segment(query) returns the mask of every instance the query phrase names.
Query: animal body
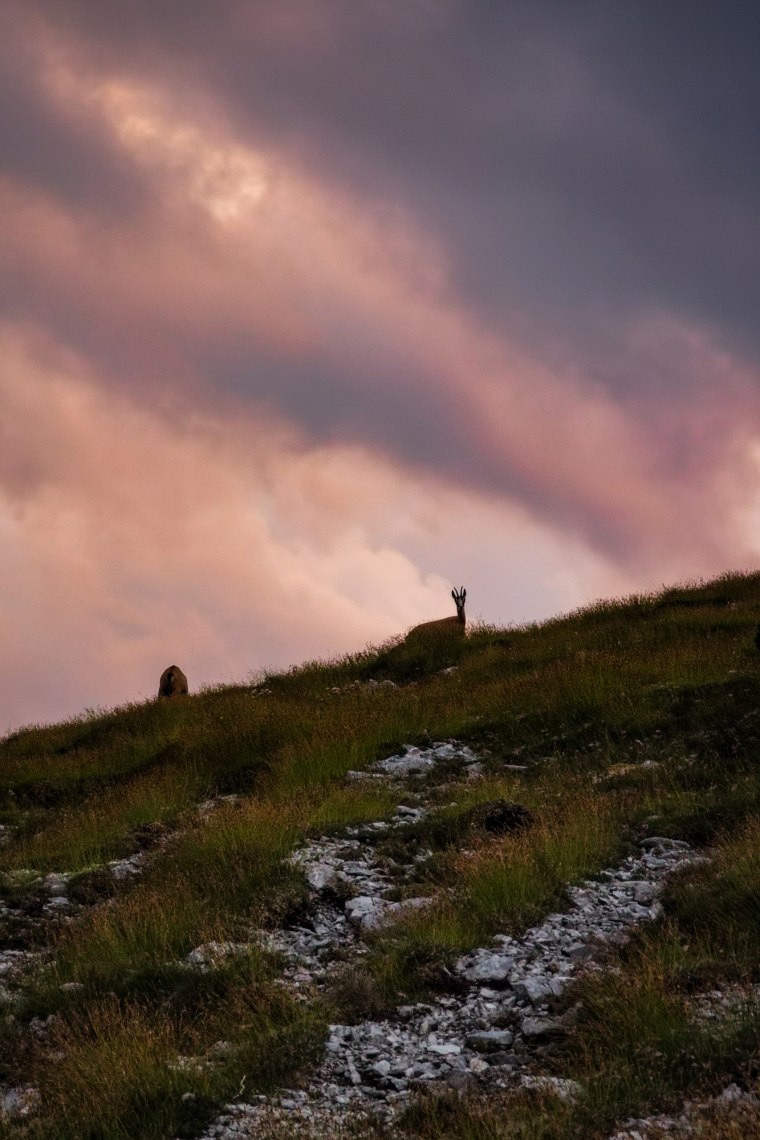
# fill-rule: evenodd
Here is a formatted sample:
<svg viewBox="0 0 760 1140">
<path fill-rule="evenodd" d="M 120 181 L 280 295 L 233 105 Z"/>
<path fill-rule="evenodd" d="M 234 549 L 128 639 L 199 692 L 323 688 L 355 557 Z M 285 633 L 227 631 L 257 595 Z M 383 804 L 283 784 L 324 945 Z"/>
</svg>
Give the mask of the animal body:
<svg viewBox="0 0 760 1140">
<path fill-rule="evenodd" d="M 161 675 L 158 694 L 159 697 L 170 697 L 188 694 L 188 682 L 186 677 L 182 670 L 176 665 L 170 665 Z"/>
<path fill-rule="evenodd" d="M 456 615 L 454 616 L 423 623 L 414 627 L 407 636 L 407 640 L 415 640 L 433 638 L 440 636 L 464 636 L 466 628 L 465 606 L 466 590 L 463 586 L 459 591 L 452 589 L 452 594 L 456 607 Z"/>
</svg>

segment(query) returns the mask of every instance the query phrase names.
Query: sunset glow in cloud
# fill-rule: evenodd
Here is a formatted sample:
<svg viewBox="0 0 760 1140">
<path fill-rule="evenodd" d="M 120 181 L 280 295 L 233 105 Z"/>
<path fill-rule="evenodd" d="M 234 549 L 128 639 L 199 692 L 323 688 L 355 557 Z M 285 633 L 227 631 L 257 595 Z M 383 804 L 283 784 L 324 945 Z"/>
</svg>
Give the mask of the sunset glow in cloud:
<svg viewBox="0 0 760 1140">
<path fill-rule="evenodd" d="M 725 107 L 725 130 L 693 137 L 686 119 L 690 73 L 683 63 L 669 73 L 633 20 L 627 41 L 640 70 L 610 79 L 608 55 L 586 51 L 555 6 L 516 6 L 503 25 L 479 5 L 325 6 L 224 3 L 204 13 L 173 1 L 127 5 L 10 3 L 3 18 L 3 81 L 12 100 L 0 173 L 0 540 L 0 729 L 153 695 L 161 669 L 176 659 L 195 687 L 376 643 L 418 621 L 449 614 L 451 583 L 467 583 L 471 617 L 504 624 L 548 616 L 599 597 L 753 565 L 760 552 L 760 355 L 749 311 L 753 215 L 744 207 L 759 173 L 745 164 L 728 188 L 703 153 L 722 145 L 724 166 L 744 161 L 727 146 L 742 107 Z M 614 3 L 583 14 L 604 47 L 632 17 Z M 729 51 L 706 27 L 690 48 L 697 69 L 707 52 Z M 655 108 L 634 80 L 646 74 L 666 100 Z M 722 74 L 716 57 L 712 73 L 720 106 Z"/>
</svg>

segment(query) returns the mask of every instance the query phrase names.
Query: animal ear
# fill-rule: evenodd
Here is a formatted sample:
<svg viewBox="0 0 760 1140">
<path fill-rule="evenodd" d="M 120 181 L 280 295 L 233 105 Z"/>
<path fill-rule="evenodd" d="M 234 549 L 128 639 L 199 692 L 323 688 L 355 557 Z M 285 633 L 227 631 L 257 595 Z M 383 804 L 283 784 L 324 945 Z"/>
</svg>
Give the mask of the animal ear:
<svg viewBox="0 0 760 1140">
<path fill-rule="evenodd" d="M 456 601 L 458 596 L 455 589 L 452 589 L 451 594 L 452 598 Z M 760 627 L 758 627 L 759 629 L 760 631 Z"/>
<path fill-rule="evenodd" d="M 461 595 L 463 602 L 466 597 L 466 590 L 463 586 L 461 589 Z"/>
</svg>

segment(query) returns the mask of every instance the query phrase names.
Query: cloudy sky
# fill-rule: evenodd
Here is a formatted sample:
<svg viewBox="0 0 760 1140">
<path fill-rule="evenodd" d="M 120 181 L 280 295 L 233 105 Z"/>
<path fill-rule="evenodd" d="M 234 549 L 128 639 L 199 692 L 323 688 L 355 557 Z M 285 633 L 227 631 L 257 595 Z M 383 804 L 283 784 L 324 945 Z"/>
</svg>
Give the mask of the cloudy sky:
<svg viewBox="0 0 760 1140">
<path fill-rule="evenodd" d="M 747 0 L 713 5 L 677 0 L 114 0 L 0 0 L 0 730 L 154 695 L 161 669 L 176 661 L 195 687 L 374 644 L 418 621 L 454 613 L 449 588 L 467 585 L 469 618 L 508 624 L 549 616 L 592 600 L 759 564 L 760 546 L 760 74 L 757 67 L 760 8 Z"/>
</svg>

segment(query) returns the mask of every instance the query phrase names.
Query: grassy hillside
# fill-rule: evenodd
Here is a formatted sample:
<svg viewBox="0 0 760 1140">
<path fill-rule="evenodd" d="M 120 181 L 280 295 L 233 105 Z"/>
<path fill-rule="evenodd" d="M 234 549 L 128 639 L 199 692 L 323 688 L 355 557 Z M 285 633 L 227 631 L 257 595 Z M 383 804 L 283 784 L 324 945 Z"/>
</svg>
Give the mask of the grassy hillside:
<svg viewBox="0 0 760 1140">
<path fill-rule="evenodd" d="M 518 933 L 561 904 L 563 886 L 613 865 L 646 833 L 676 837 L 705 849 L 711 859 L 670 882 L 663 916 L 575 986 L 576 1015 L 565 1039 L 540 1061 L 544 1071 L 579 1080 L 585 1093 L 574 1103 L 526 1090 L 495 1097 L 422 1096 L 397 1125 L 400 1135 L 473 1138 L 605 1137 L 625 1118 L 716 1093 L 730 1080 L 752 1085 L 760 1062 L 760 1011 L 748 998 L 737 1015 L 701 1023 L 689 1013 L 696 993 L 760 983 L 760 654 L 753 643 L 760 616 L 760 574 L 750 574 L 591 607 L 564 618 L 517 629 L 478 628 L 464 641 L 385 647 L 333 662 L 317 662 L 246 685 L 133 706 L 17 733 L 0 742 L 0 819 L 10 838 L 0 850 L 0 946 L 40 955 L 1 992 L 0 1085 L 40 1090 L 28 1116 L 0 1118 L 0 1136 L 105 1140 L 198 1135 L 227 1099 L 297 1084 L 318 1060 L 328 1023 L 391 1013 L 401 1003 L 446 989 L 451 961 L 499 933 Z M 345 779 L 404 746 L 448 738 L 468 744 L 482 760 L 482 778 L 471 780 L 456 762 L 429 775 L 427 794 L 435 811 L 406 837 L 406 855 L 432 850 L 406 891 L 433 896 L 433 904 L 371 934 L 369 953 L 348 968 L 331 990 L 304 1001 L 278 983 L 283 962 L 259 949 L 203 970 L 189 970 L 183 961 L 192 949 L 214 940 L 246 941 L 251 927 L 276 928 L 309 911 L 303 875 L 284 860 L 305 838 L 388 817 L 400 800 L 387 782 Z M 501 798 L 529 810 L 535 825 L 499 838 L 479 828 L 471 806 Z M 75 873 L 66 888 L 77 910 L 56 912 L 42 877 L 51 872 Z M 147 854 L 141 874 L 114 878 L 105 865 L 139 850 Z M 718 1119 L 705 1124 L 704 1136 L 760 1135 L 760 1118 L 736 1133 Z M 187 1056 L 209 1059 L 205 1066 L 177 1062 Z"/>
</svg>

